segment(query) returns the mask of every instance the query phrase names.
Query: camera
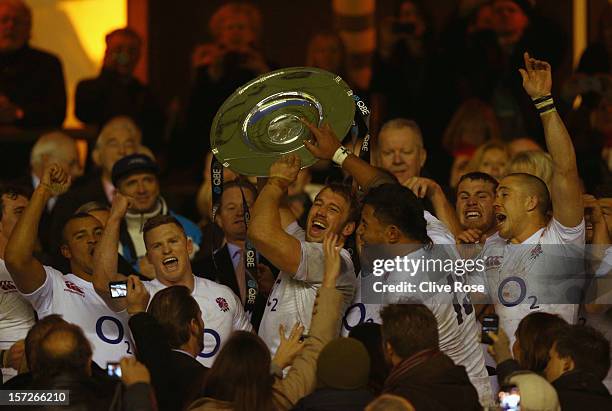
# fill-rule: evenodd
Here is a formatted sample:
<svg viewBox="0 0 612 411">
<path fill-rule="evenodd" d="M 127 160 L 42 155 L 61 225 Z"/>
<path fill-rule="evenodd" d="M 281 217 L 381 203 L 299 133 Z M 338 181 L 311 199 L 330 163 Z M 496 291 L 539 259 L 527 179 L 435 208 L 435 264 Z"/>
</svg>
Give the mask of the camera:
<svg viewBox="0 0 612 411">
<path fill-rule="evenodd" d="M 112 282 L 109 282 L 109 287 L 111 298 L 117 298 L 126 297 L 127 295 L 127 281 L 116 281 Z"/>
<path fill-rule="evenodd" d="M 513 384 L 508 385 L 503 385 L 500 387 L 500 391 L 498 395 L 499 401 L 500 409 L 506 411 L 520 411 L 520 392 L 517 386 Z"/>
</svg>

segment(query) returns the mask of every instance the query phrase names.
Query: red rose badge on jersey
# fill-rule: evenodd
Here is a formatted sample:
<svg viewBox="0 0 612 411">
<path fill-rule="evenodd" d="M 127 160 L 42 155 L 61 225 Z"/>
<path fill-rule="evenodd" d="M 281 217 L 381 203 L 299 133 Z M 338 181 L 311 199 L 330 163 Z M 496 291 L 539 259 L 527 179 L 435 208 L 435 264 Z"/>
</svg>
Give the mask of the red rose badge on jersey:
<svg viewBox="0 0 612 411">
<path fill-rule="evenodd" d="M 215 300 L 221 310 L 221 311 L 226 312 L 230 310 L 229 306 L 225 298 L 221 297 L 219 297 Z"/>
</svg>

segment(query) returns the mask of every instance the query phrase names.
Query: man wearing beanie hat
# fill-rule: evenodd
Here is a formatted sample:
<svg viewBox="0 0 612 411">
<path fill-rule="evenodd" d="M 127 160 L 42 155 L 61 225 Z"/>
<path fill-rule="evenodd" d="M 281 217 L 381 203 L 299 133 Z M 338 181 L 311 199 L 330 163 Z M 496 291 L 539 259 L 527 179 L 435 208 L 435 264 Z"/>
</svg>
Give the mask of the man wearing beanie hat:
<svg viewBox="0 0 612 411">
<path fill-rule="evenodd" d="M 369 380 L 370 360 L 368 353 L 364 345 L 358 340 L 351 338 L 340 337 L 328 343 L 320 353 L 317 362 L 317 375 L 318 387 L 314 392 L 300 400 L 294 409 L 298 411 L 331 411 L 336 410 L 353 411 L 362 410 L 375 396 L 366 388 Z"/>
<path fill-rule="evenodd" d="M 155 272 L 145 258 L 146 251 L 142 231 L 143 226 L 148 219 L 158 215 L 170 215 L 176 218 L 184 229 L 187 237 L 191 239 L 194 245 L 193 257 L 199 248 L 202 236 L 200 230 L 194 222 L 169 210 L 165 201 L 160 194 L 158 175 L 159 171 L 158 165 L 149 156 L 142 154 L 132 154 L 121 159 L 115 163 L 112 169 L 112 183 L 120 193 L 131 199 L 131 205 L 126 214 L 120 229 L 120 254 L 137 270 L 149 278 L 155 278 Z"/>
</svg>

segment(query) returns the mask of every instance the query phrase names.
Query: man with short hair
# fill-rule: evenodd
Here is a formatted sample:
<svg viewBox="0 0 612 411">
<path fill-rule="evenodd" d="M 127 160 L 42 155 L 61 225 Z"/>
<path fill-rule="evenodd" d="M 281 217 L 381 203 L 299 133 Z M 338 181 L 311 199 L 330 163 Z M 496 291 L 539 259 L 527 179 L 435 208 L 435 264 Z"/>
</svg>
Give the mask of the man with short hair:
<svg viewBox="0 0 612 411">
<path fill-rule="evenodd" d="M 164 114 L 148 86 L 141 83 L 134 75 L 134 71 L 139 60 L 142 46 L 142 40 L 136 32 L 129 28 L 121 28 L 108 33 L 105 38 L 106 48 L 102 69 L 98 77 L 83 80 L 78 83 L 75 96 L 75 114 L 82 122 L 99 126 L 117 116 L 128 116 L 134 120 L 143 131 L 144 145 L 158 151 L 161 141 L 161 135 L 164 128 Z"/>
<path fill-rule="evenodd" d="M 387 306 L 381 311 L 383 348 L 386 359 L 393 368 L 383 387 L 383 392 L 404 396 L 418 410 L 450 409 L 481 410 L 476 389 L 472 385 L 464 368 L 456 364 L 438 349 L 438 325 L 432 312 L 425 305 L 408 303 Z"/>
<path fill-rule="evenodd" d="M 610 368 L 610 342 L 598 331 L 590 326 L 572 325 L 563 328 L 559 331 L 549 352 L 549 360 L 544 373 L 545 377 L 554 386 L 558 393 L 562 410 L 579 410 L 583 409 L 602 410 L 612 409 L 612 397 L 602 382 Z"/>
<path fill-rule="evenodd" d="M 146 251 L 145 257 L 154 270 L 156 279 L 142 283 L 152 297 L 161 290 L 174 285 L 182 285 L 187 287 L 198 304 L 206 327 L 204 331 L 204 350 L 196 357 L 204 366 L 210 366 L 225 341 L 234 330 L 253 330 L 245 313 L 240 300 L 229 288 L 206 279 L 193 276 L 190 259 L 193 249 L 193 242 L 186 234 L 182 224 L 173 216 L 160 214 L 147 220 L 142 229 L 142 234 Z M 117 273 L 117 249 L 119 242 L 120 226 L 133 200 L 119 193 L 115 197 L 109 218 L 99 245 L 95 251 L 93 281 L 97 292 L 114 311 L 124 311 L 128 303 L 125 298 L 110 299 L 109 281 L 126 281 L 125 275 Z"/>
<path fill-rule="evenodd" d="M 381 167 L 391 172 L 401 184 L 404 184 L 408 179 L 419 176 L 427 158 L 427 153 L 424 147 L 421 131 L 419 127 L 415 121 L 399 118 L 388 121 L 382 126 L 378 138 L 378 153 L 379 163 Z"/>
<path fill-rule="evenodd" d="M 273 273 L 268 265 L 255 261 L 256 269 L 246 270 L 246 252 L 245 245 L 247 238 L 247 229 L 244 219 L 244 201 L 250 211 L 257 196 L 257 188 L 247 181 L 235 181 L 225 182 L 216 215 L 216 222 L 224 233 L 225 245 L 204 258 L 193 262 L 194 272 L 201 273 L 205 277 L 227 286 L 240 298 L 246 310 L 251 316 L 251 322 L 257 330 L 261 320 L 267 299 L 275 280 Z"/>
<path fill-rule="evenodd" d="M 464 231 L 457 239 L 463 243 L 472 243 L 483 242 L 489 237 L 497 232 L 495 215 L 493 205 L 498 182 L 488 174 L 480 172 L 472 172 L 464 175 L 460 178 L 457 188 L 456 213 L 462 228 Z"/>
<path fill-rule="evenodd" d="M 138 358 L 149 370 L 158 401 L 159 409 L 180 411 L 186 408 L 201 395 L 207 369 L 195 359 L 204 348 L 204 324 L 201 311 L 197 302 L 191 295 L 191 290 L 184 286 L 172 286 L 159 291 L 149 303 L 149 295 L 145 287 L 136 277 L 129 276 L 127 287 L 127 309 L 131 317 L 129 323 L 136 345 Z"/>
<path fill-rule="evenodd" d="M 281 324 L 287 329 L 291 329 L 295 323 L 299 322 L 309 329 L 313 305 L 324 274 L 322 242 L 326 233 L 333 232 L 339 236 L 342 244 L 354 231 L 358 215 L 358 205 L 350 187 L 338 184 L 327 185 L 318 193 L 309 212 L 305 231 L 299 227 L 292 212 L 280 205 L 289 187 L 297 177 L 300 167 L 300 158 L 294 155 L 279 158 L 270 168 L 270 177 L 260 193 L 251 211 L 251 220 L 248 230 L 248 236 L 260 253 L 280 271 L 268 300 L 259 331 L 260 336 L 274 354 L 280 343 L 278 328 Z M 353 266 L 349 252 L 341 249 L 342 265 L 341 272 L 336 287 L 343 293 L 345 308 L 353 298 L 356 280 Z"/>
<path fill-rule="evenodd" d="M 49 53 L 30 47 L 29 42 L 31 34 L 32 20 L 32 12 L 23 0 L 0 0 L 0 124 L 22 127 L 61 127 L 66 113 L 66 98 L 65 85 L 61 62 L 57 57 Z"/>
<path fill-rule="evenodd" d="M 29 303 L 19 293 L 6 267 L 4 260 L 7 243 L 16 224 L 28 203 L 28 195 L 24 190 L 17 187 L 6 187 L 0 186 L 0 351 L 9 350 L 14 343 L 24 338 L 35 321 L 34 312 Z M 2 371 L 4 376 L 14 375 L 17 370 L 7 370 Z"/>
<path fill-rule="evenodd" d="M 123 313 L 115 313 L 108 309 L 105 303 L 96 293 L 91 282 L 93 270 L 93 253 L 102 233 L 102 223 L 88 214 L 74 215 L 66 222 L 62 231 L 61 253 L 70 263 L 71 273 L 65 275 L 51 267 L 42 265 L 33 255 L 39 221 L 42 213 L 50 197 L 61 194 L 67 189 L 69 182 L 68 174 L 58 165 L 53 164 L 45 170 L 40 183 L 16 224 L 6 244 L 4 257 L 7 269 L 15 285 L 24 298 L 30 302 L 40 318 L 53 314 L 60 314 L 68 321 L 81 326 L 95 349 L 93 360 L 101 365 L 118 360 L 122 354 L 131 353 L 130 341 L 127 331 L 127 315 Z"/>
<path fill-rule="evenodd" d="M 130 207 L 125 215 L 120 232 L 120 254 L 137 270 L 148 278 L 155 278 L 154 270 L 145 260 L 146 248 L 142 233 L 143 227 L 147 220 L 158 215 L 171 215 L 179 221 L 192 243 L 190 258 L 194 256 L 198 249 L 202 239 L 202 235 L 198 226 L 190 220 L 171 211 L 168 207 L 164 199 L 160 194 L 160 187 L 158 178 L 159 168 L 153 160 L 144 154 L 132 154 L 117 161 L 112 170 L 112 183 L 122 195 L 130 197 Z"/>
<path fill-rule="evenodd" d="M 512 341 L 519 321 L 533 311 L 544 311 L 559 315 L 569 323 L 577 322 L 579 292 L 583 285 L 579 279 L 584 255 L 585 233 L 584 214 L 580 181 L 572 142 L 560 117 L 556 111 L 550 94 L 552 85 L 551 68 L 548 63 L 534 59 L 525 52 L 524 59 L 525 69 L 520 70 L 525 91 L 534 101 L 539 111 L 545 134 L 547 148 L 552 156 L 554 169 L 550 194 L 545 183 L 536 176 L 523 173 L 510 174 L 501 180 L 498 186 L 494 205 L 498 234 L 491 236 L 486 241 L 480 257 L 486 262 L 484 274 L 489 287 L 489 293 L 500 319 L 500 327 L 506 330 Z M 548 214 L 552 199 L 552 219 Z"/>
</svg>

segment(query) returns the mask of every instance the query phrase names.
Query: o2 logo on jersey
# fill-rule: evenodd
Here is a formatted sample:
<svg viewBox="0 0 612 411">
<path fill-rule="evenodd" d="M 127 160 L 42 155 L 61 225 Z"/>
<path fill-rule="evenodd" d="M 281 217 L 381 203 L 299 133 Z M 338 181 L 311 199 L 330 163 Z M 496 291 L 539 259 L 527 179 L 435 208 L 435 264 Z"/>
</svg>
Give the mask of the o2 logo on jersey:
<svg viewBox="0 0 612 411">
<path fill-rule="evenodd" d="M 221 342 L 221 338 L 218 332 L 212 329 L 208 329 L 204 328 L 204 344 L 206 350 L 206 334 L 210 335 L 215 340 L 214 346 L 211 351 L 206 352 L 202 352 L 197 356 L 204 358 L 210 358 L 216 355 L 220 348 Z"/>
<path fill-rule="evenodd" d="M 126 354 L 132 354 L 130 343 L 128 340 L 123 341 L 125 333 L 122 323 L 117 319 L 113 317 L 109 316 L 102 316 L 97 320 L 95 329 L 97 335 L 104 343 L 116 345 L 122 342 L 127 343 L 127 347 Z M 109 330 L 108 321 L 116 327 L 115 336 L 109 336 L 108 334 Z"/>
<path fill-rule="evenodd" d="M 348 331 L 350 331 L 357 326 L 363 323 L 374 323 L 374 320 L 371 318 L 366 319 L 366 314 L 367 314 L 365 305 L 362 303 L 357 303 L 348 307 L 343 318 L 342 323 L 343 327 Z M 357 317 L 351 314 L 356 310 L 360 311 L 359 312 L 358 321 L 354 322 L 352 320 L 350 325 L 348 321 Z"/>
<path fill-rule="evenodd" d="M 524 279 L 519 277 L 514 276 L 503 279 L 498 288 L 498 299 L 500 303 L 507 307 L 513 307 L 520 304 L 524 301 L 527 294 L 527 286 Z M 533 295 L 526 298 L 531 301 L 530 309 L 536 309 L 541 308 L 537 304 L 537 297 Z M 518 296 L 516 295 L 518 290 Z"/>
</svg>

